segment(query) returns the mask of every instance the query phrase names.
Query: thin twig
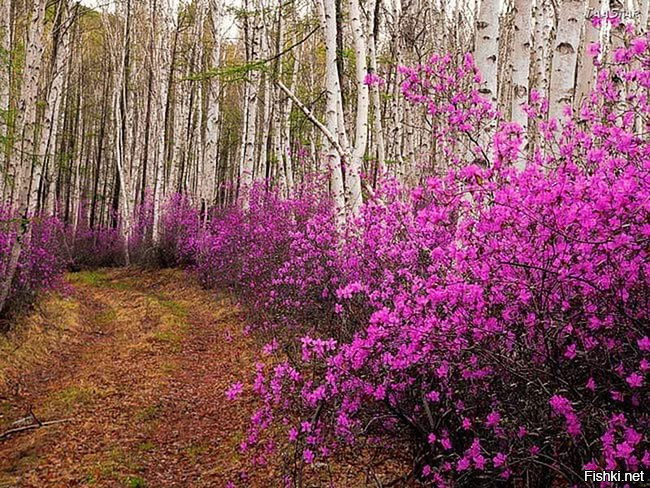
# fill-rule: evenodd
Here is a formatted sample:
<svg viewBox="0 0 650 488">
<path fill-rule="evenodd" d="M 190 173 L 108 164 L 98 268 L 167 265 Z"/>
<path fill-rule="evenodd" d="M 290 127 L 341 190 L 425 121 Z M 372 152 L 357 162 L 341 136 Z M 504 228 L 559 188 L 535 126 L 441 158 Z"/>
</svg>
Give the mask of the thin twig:
<svg viewBox="0 0 650 488">
<path fill-rule="evenodd" d="M 18 433 L 25 431 L 53 425 L 63 423 L 70 422 L 74 419 L 70 418 L 62 419 L 43 422 L 33 424 L 8 430 L 1 434 L 0 435 L 0 440 L 8 437 L 13 434 Z"/>
</svg>

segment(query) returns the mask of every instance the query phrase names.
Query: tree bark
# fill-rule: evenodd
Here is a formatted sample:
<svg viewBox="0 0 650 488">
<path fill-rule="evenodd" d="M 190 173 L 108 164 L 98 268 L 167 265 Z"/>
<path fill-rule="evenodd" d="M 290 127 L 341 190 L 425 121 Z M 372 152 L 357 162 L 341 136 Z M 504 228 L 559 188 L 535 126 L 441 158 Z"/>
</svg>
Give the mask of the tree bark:
<svg viewBox="0 0 650 488">
<path fill-rule="evenodd" d="M 585 3 L 581 0 L 561 0 L 559 6 L 557 30 L 552 59 L 549 100 L 549 118 L 558 118 L 562 116 L 563 106 L 572 105 L 575 91 L 575 77 L 577 62 L 577 55 L 580 38 L 580 34 L 585 15 Z"/>
</svg>

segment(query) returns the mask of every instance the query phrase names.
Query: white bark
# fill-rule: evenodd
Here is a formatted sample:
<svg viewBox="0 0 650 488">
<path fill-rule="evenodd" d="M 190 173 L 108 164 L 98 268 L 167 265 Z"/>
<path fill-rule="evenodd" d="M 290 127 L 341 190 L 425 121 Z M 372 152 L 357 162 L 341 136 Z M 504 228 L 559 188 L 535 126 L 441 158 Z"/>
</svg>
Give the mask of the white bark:
<svg viewBox="0 0 650 488">
<path fill-rule="evenodd" d="M 171 47 L 171 41 L 173 17 L 172 7 L 167 0 L 163 0 L 160 22 L 160 31 L 159 36 L 154 37 L 154 42 L 156 57 L 156 65 L 153 70 L 154 79 L 152 83 L 153 95 L 153 131 L 152 144 L 154 149 L 152 162 L 155 166 L 155 178 L 153 200 L 152 240 L 154 245 L 159 244 L 161 231 L 160 226 L 161 211 L 164 187 L 166 151 L 165 131 L 166 125 L 165 115 L 169 94 L 168 86 L 172 60 Z"/>
<path fill-rule="evenodd" d="M 204 155 L 207 172 L 206 175 L 206 184 L 203 197 L 206 199 L 206 205 L 212 205 L 215 197 L 214 188 L 216 176 L 216 169 L 219 140 L 220 112 L 219 80 L 215 77 L 208 80 L 207 95 L 207 109 L 206 134 Z M 214 44 L 213 48 L 210 54 L 210 69 L 216 69 L 220 66 L 221 52 L 221 29 L 223 18 L 223 5 L 222 0 L 210 0 L 210 22 Z"/>
<path fill-rule="evenodd" d="M 405 163 L 403 155 L 404 139 L 403 129 L 404 107 L 404 100 L 401 94 L 400 87 L 398 80 L 398 75 L 394 73 L 392 82 L 391 101 L 391 116 L 389 120 L 388 136 L 389 146 L 388 157 L 393 161 L 394 174 L 401 180 Z M 392 40 L 395 59 L 394 60 L 396 66 L 403 64 L 403 51 L 401 39 L 401 23 L 402 13 L 401 0 L 394 0 L 392 12 Z"/>
<path fill-rule="evenodd" d="M 281 156 L 284 162 L 284 170 L 286 178 L 287 194 L 289 197 L 293 194 L 294 186 L 294 180 L 293 157 L 291 153 L 291 121 L 290 117 L 293 106 L 293 99 L 290 98 L 283 106 L 282 119 Z M 290 91 L 295 92 L 300 62 L 300 49 L 298 49 L 294 62 L 291 77 Z"/>
<path fill-rule="evenodd" d="M 594 85 L 596 74 L 596 69 L 594 64 L 594 60 L 587 52 L 589 45 L 600 42 L 600 29 L 592 25 L 591 17 L 600 14 L 602 0 L 588 0 L 588 12 L 590 16 L 586 21 L 582 43 L 580 51 L 581 55 L 579 60 L 576 87 L 575 105 L 577 109 L 583 103 L 590 93 Z"/>
<path fill-rule="evenodd" d="M 2 61 L 0 65 L 0 137 L 6 136 L 6 114 L 9 108 L 10 82 L 10 64 L 7 59 L 11 44 L 11 5 L 10 0 L 0 0 L 0 52 L 2 52 Z M 7 153 L 7 149 L 3 143 L 0 147 L 0 198 L 4 192 L 4 187 L 6 179 L 5 170 L 5 157 Z"/>
<path fill-rule="evenodd" d="M 127 55 L 130 39 L 131 16 L 129 0 L 125 7 L 125 13 L 124 26 L 122 34 L 122 43 L 116 59 L 116 72 L 113 89 L 113 111 L 115 119 L 115 151 L 116 163 L 120 188 L 119 203 L 120 207 L 121 233 L 125 242 L 124 253 L 125 265 L 130 265 L 129 241 L 131 236 L 132 214 L 130 205 L 131 201 L 130 191 L 131 187 L 131 182 L 128 176 L 128 159 L 129 113 L 124 113 L 123 108 L 127 104 L 128 96 L 125 79 L 127 67 Z"/>
<path fill-rule="evenodd" d="M 585 3 L 581 0 L 561 0 L 559 6 L 557 31 L 552 60 L 549 101 L 549 118 L 558 118 L 562 115 L 563 107 L 572 104 L 575 91 L 575 79 L 577 56 L 581 30 L 585 15 Z"/>
<path fill-rule="evenodd" d="M 331 135 L 328 139 L 329 145 L 327 153 L 330 175 L 330 189 L 335 206 L 337 222 L 340 228 L 345 223 L 345 190 L 343 181 L 341 153 L 346 151 L 338 150 L 336 146 L 340 144 L 340 133 L 339 108 L 341 95 L 338 70 L 336 60 L 336 12 L 334 0 L 319 0 L 321 11 L 321 24 L 324 32 L 326 49 L 325 63 L 326 67 L 326 78 L 325 82 L 326 92 L 326 127 Z"/>
<path fill-rule="evenodd" d="M 59 125 L 59 118 L 60 110 L 64 96 L 63 92 L 68 72 L 71 42 L 70 28 L 67 24 L 67 9 L 63 9 L 60 25 L 61 33 L 60 45 L 56 47 L 56 52 L 50 75 L 50 83 L 39 141 L 38 156 L 44 165 L 48 160 L 47 184 L 51 186 L 54 167 L 54 154 L 56 133 Z M 46 210 L 53 210 L 54 188 L 48 188 L 48 201 L 52 200 L 52 206 Z"/>
<path fill-rule="evenodd" d="M 476 64 L 482 76 L 481 94 L 495 103 L 497 99 L 497 79 L 498 57 L 499 26 L 500 4 L 499 0 L 482 0 L 476 25 L 476 34 L 474 55 Z"/>
<path fill-rule="evenodd" d="M 376 84 L 370 88 L 373 113 L 373 133 L 377 150 L 377 169 L 379 174 L 383 175 L 386 169 L 385 166 L 386 152 L 382 119 L 381 104 L 379 86 Z M 369 42 L 369 62 L 371 71 L 376 74 L 378 70 L 377 59 L 377 39 L 375 33 L 375 23 L 380 22 L 375 17 L 375 5 L 370 5 L 369 31 L 370 35 Z M 374 0 L 376 5 L 381 1 L 379 0 Z"/>
<path fill-rule="evenodd" d="M 650 10 L 650 0 L 640 0 L 638 8 L 638 18 L 637 33 L 644 33 L 648 32 L 648 26 Z"/>
<path fill-rule="evenodd" d="M 246 212 L 250 207 L 250 194 L 253 182 L 253 174 L 255 158 L 255 145 L 257 130 L 257 119 L 258 97 L 260 89 L 261 78 L 258 66 L 253 66 L 249 73 L 248 88 L 248 109 L 245 116 L 247 120 L 244 135 L 244 153 L 241 177 L 241 189 L 242 207 Z M 261 29 L 259 13 L 256 13 L 250 16 L 251 23 L 250 42 L 250 58 L 249 63 L 256 64 L 260 59 Z"/>
<path fill-rule="evenodd" d="M 535 24 L 533 42 L 533 54 L 535 81 L 535 87 L 542 96 L 547 97 L 548 93 L 550 76 L 551 39 L 554 23 L 553 9 L 550 0 L 540 0 L 536 5 L 534 10 Z"/>
<path fill-rule="evenodd" d="M 44 44 L 43 37 L 45 18 L 46 0 L 39 0 L 34 2 L 29 25 L 24 69 L 15 127 L 16 133 L 20 138 L 20 147 L 12 152 L 10 161 L 16 180 L 14 181 L 12 207 L 22 217 L 22 221 L 11 249 L 4 279 L 0 283 L 0 312 L 4 309 L 6 302 L 16 271 L 23 245 L 29 241 L 31 234 L 31 219 L 33 215 L 31 211 L 36 206 L 30 204 L 30 188 L 38 188 L 40 171 L 33 171 L 33 158 L 35 150 L 35 134 L 37 114 L 37 99 Z"/>
<path fill-rule="evenodd" d="M 349 0 L 350 16 L 350 23 L 352 28 L 356 58 L 355 63 L 355 68 L 357 99 L 354 147 L 352 151 L 351 158 L 346 167 L 349 198 L 348 204 L 353 216 L 357 216 L 363 203 L 361 189 L 361 170 L 367 146 L 369 108 L 369 89 L 365 83 L 367 60 L 366 36 L 364 30 L 364 23 L 361 18 L 361 12 L 358 0 Z"/>
<path fill-rule="evenodd" d="M 515 11 L 512 59 L 512 87 L 513 89 L 511 111 L 512 111 L 512 121 L 518 123 L 526 134 L 528 123 L 528 118 L 523 108 L 523 104 L 528 103 L 530 63 L 532 0 L 515 0 L 514 5 Z"/>
</svg>

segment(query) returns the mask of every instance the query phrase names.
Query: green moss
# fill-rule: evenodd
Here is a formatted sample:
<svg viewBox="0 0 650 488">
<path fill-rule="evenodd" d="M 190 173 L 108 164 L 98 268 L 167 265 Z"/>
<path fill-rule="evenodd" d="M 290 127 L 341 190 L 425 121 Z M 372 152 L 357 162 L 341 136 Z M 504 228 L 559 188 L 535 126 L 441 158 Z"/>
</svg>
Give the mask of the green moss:
<svg viewBox="0 0 650 488">
<path fill-rule="evenodd" d="M 180 318 L 184 318 L 188 316 L 188 311 L 186 307 L 180 303 L 176 301 L 168 299 L 164 295 L 155 294 L 154 297 L 159 305 L 166 309 L 170 312 L 175 316 Z"/>
<path fill-rule="evenodd" d="M 192 462 L 195 462 L 198 457 L 202 454 L 203 454 L 208 451 L 207 447 L 199 445 L 192 445 L 185 449 L 186 453 Z"/>
<path fill-rule="evenodd" d="M 117 320 L 117 312 L 112 308 L 108 307 L 101 311 L 97 313 L 94 317 L 94 321 L 98 324 L 103 325 L 107 325 L 112 323 Z"/>
<path fill-rule="evenodd" d="M 179 367 L 177 364 L 169 362 L 164 362 L 160 367 L 161 372 L 166 375 L 171 375 L 173 374 L 177 371 Z"/>
</svg>

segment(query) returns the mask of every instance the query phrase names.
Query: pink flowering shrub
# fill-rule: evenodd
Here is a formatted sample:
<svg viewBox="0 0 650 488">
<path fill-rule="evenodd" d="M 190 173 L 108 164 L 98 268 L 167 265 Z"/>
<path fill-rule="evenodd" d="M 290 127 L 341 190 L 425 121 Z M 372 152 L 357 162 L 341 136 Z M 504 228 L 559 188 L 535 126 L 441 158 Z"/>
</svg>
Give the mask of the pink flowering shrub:
<svg viewBox="0 0 650 488">
<path fill-rule="evenodd" d="M 200 215 L 186 196 L 175 193 L 166 203 L 163 209 L 162 222 L 162 235 L 158 250 L 160 262 L 163 266 L 173 266 L 189 264 L 193 261 L 199 234 L 202 229 Z"/>
<path fill-rule="evenodd" d="M 65 248 L 69 254 L 70 262 L 70 267 L 73 271 L 87 268 L 110 267 L 124 265 L 124 239 L 119 228 L 102 226 L 93 228 L 87 225 L 87 219 L 82 219 L 77 229 L 73 232 L 71 226 L 66 229 L 64 244 Z"/>
<path fill-rule="evenodd" d="M 342 448 L 362 446 L 404 461 L 406 478 L 435 486 L 493 486 L 497 483 L 550 487 L 556 482 L 580 483 L 582 469 L 642 470 L 650 468 L 649 411 L 650 331 L 649 323 L 650 155 L 649 127 L 650 49 L 646 38 L 631 41 L 610 65 L 601 66 L 596 87 L 580 111 L 559 121 L 545 117 L 546 101 L 533 92 L 528 109 L 530 125 L 541 133 L 543 142 L 526 151 L 521 127 L 503 119 L 478 92 L 479 77 L 471 58 L 436 57 L 429 65 L 404 70 L 403 94 L 434 117 L 435 137 L 451 163 L 445 175 L 428 177 L 421 186 L 409 190 L 389 181 L 364 205 L 360 216 L 345 229 L 337 229 L 327 199 L 310 189 L 287 201 L 256 188 L 248 214 L 234 209 L 214 216 L 206 229 L 192 236 L 193 267 L 206 287 L 231 286 L 251 317 L 251 327 L 263 340 L 262 354 L 274 356 L 276 361 L 256 364 L 254 390 L 261 402 L 241 447 L 256 465 L 275 451 L 264 432 L 282 429 L 295 452 L 287 465 L 295 476 L 307 464 L 323 461 Z M 241 390 L 238 383 L 224 393 L 235 402 Z M 524 158 L 525 170 L 514 169 Z"/>
<path fill-rule="evenodd" d="M 272 193 L 266 193 L 262 184 L 253 188 L 251 207 L 247 215 L 238 209 L 231 209 L 213 218 L 195 246 L 195 272 L 206 286 L 228 286 L 235 290 L 242 303 L 251 310 L 254 328 L 267 333 L 281 326 L 289 331 L 289 337 L 295 337 L 296 329 L 332 327 L 331 297 L 338 285 L 337 266 L 335 262 L 339 257 L 335 247 L 337 242 L 329 199 L 325 197 L 312 185 L 289 200 L 282 200 Z"/>
<path fill-rule="evenodd" d="M 63 230 L 63 224 L 56 218 L 39 218 L 34 219 L 31 235 L 29 239 L 24 240 L 22 252 L 10 289 L 5 308 L 2 312 L 3 317 L 10 315 L 30 305 L 39 291 L 57 286 L 66 266 L 66 257 L 59 244 Z M 10 212 L 4 208 L 0 208 L 0 280 L 6 279 L 11 251 L 17 235 L 19 220 L 13 218 Z"/>
</svg>

